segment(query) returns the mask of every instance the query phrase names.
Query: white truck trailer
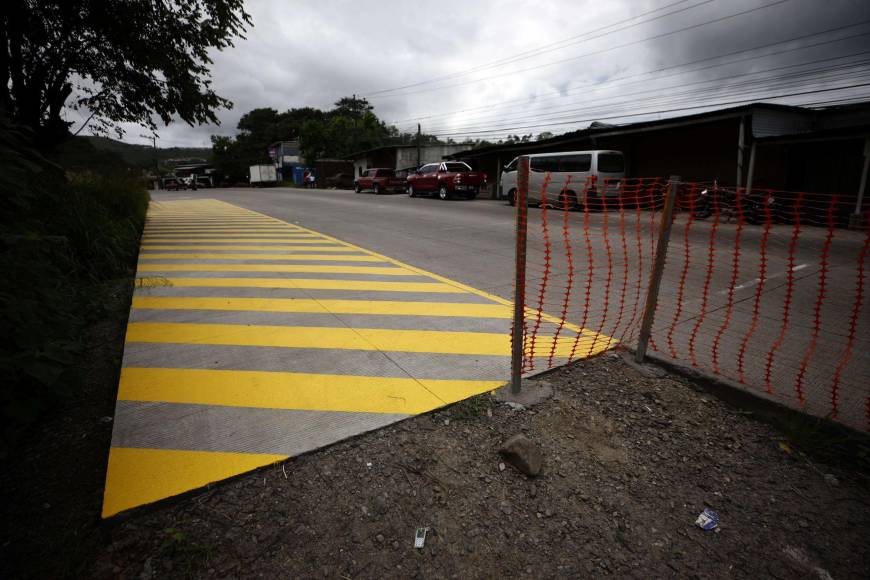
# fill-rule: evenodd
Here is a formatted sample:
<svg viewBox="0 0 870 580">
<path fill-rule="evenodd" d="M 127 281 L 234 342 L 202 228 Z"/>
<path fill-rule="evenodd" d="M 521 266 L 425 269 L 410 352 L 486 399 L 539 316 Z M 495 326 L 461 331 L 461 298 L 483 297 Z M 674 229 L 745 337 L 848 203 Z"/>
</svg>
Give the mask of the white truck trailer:
<svg viewBox="0 0 870 580">
<path fill-rule="evenodd" d="M 276 184 L 278 180 L 276 168 L 272 165 L 255 165 L 249 167 L 250 182 L 251 186 L 257 186 L 272 185 Z"/>
</svg>

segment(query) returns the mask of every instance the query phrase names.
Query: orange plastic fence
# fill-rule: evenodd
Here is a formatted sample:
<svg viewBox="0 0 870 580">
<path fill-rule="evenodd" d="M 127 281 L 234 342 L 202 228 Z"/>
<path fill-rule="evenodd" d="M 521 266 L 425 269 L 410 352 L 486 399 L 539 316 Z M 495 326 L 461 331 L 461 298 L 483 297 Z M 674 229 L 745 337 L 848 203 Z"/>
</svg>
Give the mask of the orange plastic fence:
<svg viewBox="0 0 870 580">
<path fill-rule="evenodd" d="M 650 343 L 651 354 L 728 379 L 746 389 L 816 415 L 827 416 L 859 429 L 870 430 L 870 319 L 866 299 L 870 237 L 870 212 L 862 208 L 858 221 L 863 226 L 855 229 L 855 195 L 814 193 L 726 187 L 717 184 L 679 182 L 671 235 Z M 527 229 L 526 271 L 522 290 L 526 306 L 522 329 L 525 373 L 546 370 L 620 344 L 632 348 L 637 342 L 668 182 L 661 178 L 597 180 L 555 180 L 548 174 L 529 185 L 528 200 L 534 207 L 518 206 L 519 216 Z"/>
</svg>

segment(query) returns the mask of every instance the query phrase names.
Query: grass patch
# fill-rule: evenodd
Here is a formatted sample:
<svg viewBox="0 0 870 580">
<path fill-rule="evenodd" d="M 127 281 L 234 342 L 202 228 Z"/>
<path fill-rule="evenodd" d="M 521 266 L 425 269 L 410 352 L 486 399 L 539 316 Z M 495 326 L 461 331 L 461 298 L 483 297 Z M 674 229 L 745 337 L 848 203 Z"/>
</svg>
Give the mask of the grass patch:
<svg viewBox="0 0 870 580">
<path fill-rule="evenodd" d="M 0 417 L 4 424 L 0 437 L 0 459 L 14 446 L 23 432 L 48 410 L 75 396 L 82 384 L 75 365 L 86 352 L 82 334 L 89 323 L 104 314 L 96 287 L 108 281 L 132 276 L 149 198 L 138 175 L 116 167 L 70 174 L 32 148 L 27 132 L 0 119 L 0 272 L 0 326 L 7 330 L 0 340 Z"/>
<path fill-rule="evenodd" d="M 192 578 L 199 569 L 205 565 L 212 556 L 214 551 L 214 547 L 201 545 L 190 540 L 184 532 L 176 528 L 166 528 L 160 548 L 160 552 L 162 556 L 171 560 L 173 564 L 173 571 L 183 578 Z"/>
<path fill-rule="evenodd" d="M 489 393 L 483 393 L 457 403 L 450 407 L 450 412 L 452 417 L 458 420 L 473 420 L 485 416 L 493 404 L 493 396 Z"/>
</svg>

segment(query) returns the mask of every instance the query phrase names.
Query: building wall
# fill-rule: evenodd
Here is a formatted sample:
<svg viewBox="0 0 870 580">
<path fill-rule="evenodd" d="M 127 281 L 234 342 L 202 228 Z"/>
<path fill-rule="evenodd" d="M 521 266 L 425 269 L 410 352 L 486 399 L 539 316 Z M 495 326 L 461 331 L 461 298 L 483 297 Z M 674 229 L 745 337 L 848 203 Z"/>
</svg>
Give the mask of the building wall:
<svg viewBox="0 0 870 580">
<path fill-rule="evenodd" d="M 341 173 L 351 174 L 354 170 L 354 166 L 352 162 L 344 160 L 332 159 L 318 159 L 315 163 L 315 172 L 318 179 L 323 179 Z"/>
<path fill-rule="evenodd" d="M 722 183 L 733 185 L 737 178 L 737 148 L 739 132 L 739 119 L 727 119 L 709 123 L 638 133 L 631 135 L 609 137 L 587 141 L 585 149 L 609 149 L 620 150 L 625 154 L 627 163 L 627 176 L 632 177 L 666 177 L 678 174 L 683 180 L 698 181 L 718 180 Z M 748 164 L 748 147 L 744 161 L 744 169 Z"/>
<path fill-rule="evenodd" d="M 355 176 L 359 176 L 363 170 L 370 168 L 381 168 L 404 169 L 411 167 L 417 167 L 417 147 L 394 147 L 370 152 L 365 156 L 353 160 Z M 457 145 L 428 145 L 420 148 L 420 165 L 442 161 L 444 156 L 464 150 L 467 146 Z"/>
<path fill-rule="evenodd" d="M 746 185 L 753 135 L 764 136 L 771 142 L 757 140 L 754 181 L 754 187 L 810 192 L 830 192 L 842 194 L 842 201 L 855 200 L 859 184 L 863 160 L 863 137 L 860 130 L 870 121 L 870 107 L 831 112 L 821 117 L 824 123 L 823 129 L 853 129 L 858 135 L 845 139 L 825 139 L 811 133 L 818 114 L 797 114 L 787 111 L 754 109 L 753 115 L 746 115 L 742 184 Z M 500 169 L 518 154 L 601 149 L 621 150 L 626 156 L 628 177 L 666 177 L 676 174 L 689 181 L 710 181 L 715 179 L 725 186 L 736 185 L 740 117 L 722 119 L 618 135 L 590 137 L 582 136 L 524 151 L 515 146 L 477 156 L 472 152 L 463 160 L 489 175 L 491 183 L 496 183 L 500 176 Z"/>
<path fill-rule="evenodd" d="M 810 192 L 833 193 L 841 194 L 841 201 L 848 202 L 856 198 L 858 186 L 863 165 L 863 138 L 829 141 L 813 141 L 801 143 L 760 144 L 757 148 L 755 187 Z"/>
<path fill-rule="evenodd" d="M 442 161 L 445 156 L 465 150 L 467 146 L 457 145 L 429 145 L 420 147 L 420 161 L 418 165 L 417 160 L 417 151 L 416 147 L 404 148 L 397 149 L 397 158 L 396 169 L 402 169 L 430 163 L 434 163 Z"/>
<path fill-rule="evenodd" d="M 360 158 L 354 159 L 353 164 L 353 173 L 355 177 L 360 176 L 364 170 L 368 168 L 373 166 L 369 157 L 364 157 Z"/>
</svg>

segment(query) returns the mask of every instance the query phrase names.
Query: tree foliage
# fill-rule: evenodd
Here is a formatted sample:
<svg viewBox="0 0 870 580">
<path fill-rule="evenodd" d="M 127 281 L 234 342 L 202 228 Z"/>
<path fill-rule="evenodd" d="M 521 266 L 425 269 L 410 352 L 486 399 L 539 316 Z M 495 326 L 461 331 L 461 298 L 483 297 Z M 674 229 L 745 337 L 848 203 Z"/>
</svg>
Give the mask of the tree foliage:
<svg viewBox="0 0 870 580">
<path fill-rule="evenodd" d="M 300 155 L 308 165 L 320 158 L 346 158 L 355 152 L 380 146 L 401 137 L 395 127 L 389 127 L 374 114 L 372 107 L 365 98 L 345 97 L 336 102 L 333 109 L 326 111 L 310 107 L 294 108 L 281 113 L 271 108 L 257 108 L 243 115 L 237 126 L 238 134 L 234 137 L 212 136 L 213 157 L 220 174 L 231 181 L 246 181 L 249 165 L 270 162 L 267 152 L 269 144 L 279 141 L 300 140 Z"/>
<path fill-rule="evenodd" d="M 167 123 L 176 117 L 190 124 L 217 123 L 215 109 L 232 106 L 230 102 L 216 94 L 211 87 L 209 50 L 229 48 L 251 22 L 243 7 L 243 0 L 121 0 L 7 0 L 0 19 L 0 112 L 31 128 L 43 144 L 64 138 L 71 124 L 62 117 L 63 108 L 81 110 L 103 134 L 113 127 L 120 135 L 119 123 L 132 122 L 156 130 L 157 119 Z"/>
</svg>

